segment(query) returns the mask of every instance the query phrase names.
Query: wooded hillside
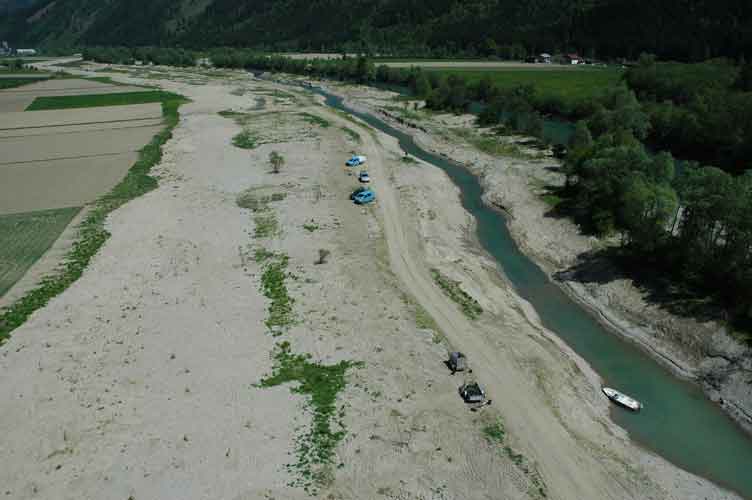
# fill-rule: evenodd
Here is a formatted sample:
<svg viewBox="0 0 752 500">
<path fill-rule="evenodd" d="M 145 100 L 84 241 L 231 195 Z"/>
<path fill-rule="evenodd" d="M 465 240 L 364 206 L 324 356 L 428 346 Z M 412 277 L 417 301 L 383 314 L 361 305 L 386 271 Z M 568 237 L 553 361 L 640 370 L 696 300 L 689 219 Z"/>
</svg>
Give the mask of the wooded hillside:
<svg viewBox="0 0 752 500">
<path fill-rule="evenodd" d="M 752 50 L 752 4 L 746 0 L 660 0 L 534 0 L 523 2 L 514 0 L 271 0 L 37 0 L 32 6 L 0 19 L 0 38 L 26 44 L 69 45 L 165 45 L 198 48 L 217 46 L 240 46 L 273 49 L 316 50 L 367 49 L 373 52 L 430 56 L 455 55 L 501 56 L 524 53 L 575 51 L 587 56 L 636 58 L 641 52 L 651 52 L 662 58 L 701 60 L 717 56 L 738 57 Z"/>
</svg>

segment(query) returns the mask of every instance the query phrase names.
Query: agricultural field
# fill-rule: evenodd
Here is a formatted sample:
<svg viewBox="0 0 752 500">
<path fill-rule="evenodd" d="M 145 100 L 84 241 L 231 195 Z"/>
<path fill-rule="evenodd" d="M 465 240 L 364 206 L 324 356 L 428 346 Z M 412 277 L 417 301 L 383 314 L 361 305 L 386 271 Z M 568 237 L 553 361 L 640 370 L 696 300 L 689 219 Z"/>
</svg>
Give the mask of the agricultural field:
<svg viewBox="0 0 752 500">
<path fill-rule="evenodd" d="M 623 71 L 618 68 L 573 68 L 541 64 L 549 69 L 496 69 L 492 68 L 480 70 L 475 68 L 424 68 L 428 71 L 435 71 L 447 75 L 454 74 L 462 76 L 470 83 L 477 82 L 484 78 L 490 78 L 494 83 L 502 88 L 510 88 L 521 85 L 532 85 L 536 90 L 539 99 L 558 99 L 566 103 L 573 104 L 584 99 L 588 99 L 599 94 L 605 89 L 618 83 L 622 77 Z"/>
<path fill-rule="evenodd" d="M 142 150 L 164 127 L 163 102 L 173 96 L 136 87 L 119 86 L 109 82 L 78 79 L 57 79 L 32 84 L 13 91 L 0 91 L 0 205 L 0 297 L 7 292 L 52 245 L 81 209 L 110 191 L 128 174 L 129 170 L 139 159 Z M 44 111 L 24 111 L 33 103 Z"/>
<path fill-rule="evenodd" d="M 6 293 L 51 246 L 79 211 L 79 207 L 42 211 L 8 215 L 0 215 L 0 296 Z"/>
<path fill-rule="evenodd" d="M 486 59 L 447 60 L 437 59 L 386 59 L 374 59 L 376 65 L 385 65 L 389 67 L 398 68 L 420 67 L 424 69 L 496 70 L 524 69 L 537 71 L 542 70 L 568 71 L 576 70 L 576 67 L 569 65 L 560 65 L 529 63 L 514 61 L 490 61 Z"/>
<path fill-rule="evenodd" d="M 32 83 L 22 82 L 22 86 L 2 88 L 2 78 L 0 81 L 0 113 L 25 111 L 38 97 L 48 97 L 113 94 L 144 91 L 143 87 L 124 86 L 87 79 L 67 78 L 56 78 Z M 12 79 L 16 81 L 21 79 Z"/>
<path fill-rule="evenodd" d="M 40 76 L 15 75 L 17 74 L 9 75 L 3 75 L 0 71 L 0 90 L 16 88 L 46 80 L 46 76 L 38 75 Z"/>
<path fill-rule="evenodd" d="M 115 93 L 90 95 L 46 96 L 38 97 L 25 109 L 29 111 L 84 108 L 95 107 L 130 105 L 161 102 L 177 97 L 169 93 L 160 91 L 142 91 L 138 92 Z"/>
</svg>

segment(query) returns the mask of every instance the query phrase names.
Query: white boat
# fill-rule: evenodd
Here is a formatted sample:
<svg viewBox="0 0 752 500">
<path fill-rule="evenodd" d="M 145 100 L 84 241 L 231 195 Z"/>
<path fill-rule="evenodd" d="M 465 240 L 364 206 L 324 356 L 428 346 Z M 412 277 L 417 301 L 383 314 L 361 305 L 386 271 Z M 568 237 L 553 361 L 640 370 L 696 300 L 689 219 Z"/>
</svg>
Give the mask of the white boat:
<svg viewBox="0 0 752 500">
<path fill-rule="evenodd" d="M 638 411 L 642 408 L 642 404 L 638 401 L 612 388 L 604 387 L 602 390 L 605 395 L 611 400 L 617 404 L 633 411 Z"/>
</svg>

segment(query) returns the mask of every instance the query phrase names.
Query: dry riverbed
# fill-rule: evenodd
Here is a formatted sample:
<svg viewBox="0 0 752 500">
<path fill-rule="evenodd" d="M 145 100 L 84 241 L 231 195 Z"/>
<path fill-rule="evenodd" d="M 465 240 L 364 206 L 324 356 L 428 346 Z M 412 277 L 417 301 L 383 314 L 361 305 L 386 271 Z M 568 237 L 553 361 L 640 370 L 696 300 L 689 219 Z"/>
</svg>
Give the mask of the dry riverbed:
<svg viewBox="0 0 752 500">
<path fill-rule="evenodd" d="M 516 295 L 473 241 L 472 219 L 460 206 L 457 189 L 439 169 L 420 163 L 404 161 L 395 140 L 325 108 L 310 95 L 236 73 L 232 78 L 206 78 L 205 84 L 151 72 L 149 81 L 191 98 L 156 170 L 161 187 L 112 213 L 107 227 L 113 234 L 79 281 L 29 320 L 0 350 L 0 397 L 9 402 L 1 411 L 0 484 L 7 498 L 100 498 L 361 499 L 557 498 L 566 499 L 718 499 L 735 497 L 635 447 L 610 420 L 594 373 L 540 325 L 531 308 Z M 366 155 L 378 202 L 366 207 L 355 207 L 346 197 L 358 182 L 342 162 L 355 151 Z M 457 389 L 465 377 L 478 378 L 495 403 L 474 413 L 458 398 Z M 474 373 L 451 375 L 442 362 L 452 347 L 468 353 Z M 267 157 L 276 150 L 285 160 L 280 173 L 272 173 Z M 114 74 L 123 83 L 138 84 L 145 80 Z"/>
</svg>

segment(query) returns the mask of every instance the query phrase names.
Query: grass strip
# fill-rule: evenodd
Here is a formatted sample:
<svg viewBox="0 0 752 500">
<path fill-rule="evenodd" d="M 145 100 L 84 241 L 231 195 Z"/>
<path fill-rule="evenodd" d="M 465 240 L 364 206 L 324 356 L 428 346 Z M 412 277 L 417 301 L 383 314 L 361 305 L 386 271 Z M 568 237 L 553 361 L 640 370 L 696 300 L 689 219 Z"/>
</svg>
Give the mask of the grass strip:
<svg viewBox="0 0 752 500">
<path fill-rule="evenodd" d="M 359 144 L 362 140 L 360 134 L 357 132 L 347 127 L 341 127 L 341 128 L 350 139 Z"/>
<path fill-rule="evenodd" d="M 282 201 L 286 198 L 287 194 L 283 192 L 277 192 L 267 195 L 259 194 L 258 188 L 251 188 L 240 193 L 236 198 L 236 202 L 239 207 L 249 209 L 255 212 L 261 212 L 269 210 L 269 205 L 270 203 Z"/>
<path fill-rule="evenodd" d="M 517 452 L 511 447 L 505 444 L 506 436 L 506 431 L 502 421 L 498 420 L 485 426 L 482 431 L 489 445 L 502 447 L 503 450 L 508 459 L 513 462 L 516 467 L 528 477 L 533 486 L 529 492 L 531 497 L 547 498 L 547 488 L 542 478 L 537 470 L 526 458 L 523 454 Z"/>
<path fill-rule="evenodd" d="M 24 323 L 32 313 L 43 307 L 53 298 L 64 291 L 81 276 L 89 263 L 111 235 L 105 228 L 106 218 L 110 213 L 126 203 L 156 188 L 157 180 L 149 175 L 151 168 L 161 161 L 163 145 L 172 137 L 172 132 L 179 121 L 179 107 L 188 100 L 175 94 L 168 94 L 174 97 L 161 103 L 166 127 L 160 132 L 140 151 L 139 158 L 126 175 L 110 192 L 97 200 L 80 226 L 78 238 L 62 265 L 59 271 L 43 279 L 40 284 L 0 314 L 0 342 L 6 340 L 12 331 Z"/>
<path fill-rule="evenodd" d="M 471 319 L 477 319 L 484 311 L 477 301 L 462 289 L 459 281 L 454 281 L 443 275 L 438 269 L 432 268 L 431 272 L 435 281 L 453 301 L 459 304 L 464 314 Z"/>
<path fill-rule="evenodd" d="M 291 325 L 294 321 L 293 305 L 295 301 L 289 295 L 286 283 L 289 257 L 281 254 L 271 254 L 267 252 L 261 253 L 257 251 L 255 255 L 256 259 L 264 263 L 264 270 L 261 280 L 261 289 L 264 295 L 271 301 L 268 307 L 268 316 L 265 322 L 267 327 L 275 336 L 281 334 L 281 330 Z"/>
<path fill-rule="evenodd" d="M 342 361 L 333 365 L 322 365 L 311 361 L 311 355 L 297 355 L 292 353 L 289 342 L 282 342 L 278 346 L 274 355 L 275 364 L 273 374 L 257 383 L 257 387 L 268 388 L 290 383 L 298 383 L 291 388 L 292 392 L 308 397 L 308 404 L 313 416 L 313 421 L 309 430 L 296 439 L 296 448 L 297 462 L 288 465 L 288 469 L 301 475 L 290 485 L 302 487 L 310 494 L 316 494 L 320 486 L 325 485 L 330 475 L 329 467 L 334 460 L 336 447 L 346 434 L 346 429 L 343 422 L 345 407 L 337 408 L 337 395 L 347 386 L 346 374 L 349 368 L 364 366 L 361 362 Z"/>
<path fill-rule="evenodd" d="M 332 125 L 329 121 L 319 116 L 304 112 L 300 113 L 300 114 L 306 122 L 312 125 L 319 126 L 323 128 L 328 128 Z"/>
<path fill-rule="evenodd" d="M 253 218 L 255 226 L 254 229 L 254 238 L 268 238 L 277 234 L 279 229 L 278 220 L 274 213 L 267 213 L 258 215 Z"/>
<path fill-rule="evenodd" d="M 26 111 L 51 110 L 128 105 L 162 102 L 162 103 L 180 100 L 181 96 L 170 92 L 160 91 L 139 91 L 133 92 L 106 94 L 78 95 L 67 96 L 37 97 L 26 109 Z"/>
<path fill-rule="evenodd" d="M 229 110 L 223 110 L 218 113 L 221 117 L 238 121 L 239 120 L 244 120 L 250 117 L 250 114 L 246 113 Z"/>
<path fill-rule="evenodd" d="M 483 427 L 483 432 L 487 440 L 491 443 L 503 443 L 505 438 L 506 432 L 502 422 L 499 421 Z"/>
</svg>

